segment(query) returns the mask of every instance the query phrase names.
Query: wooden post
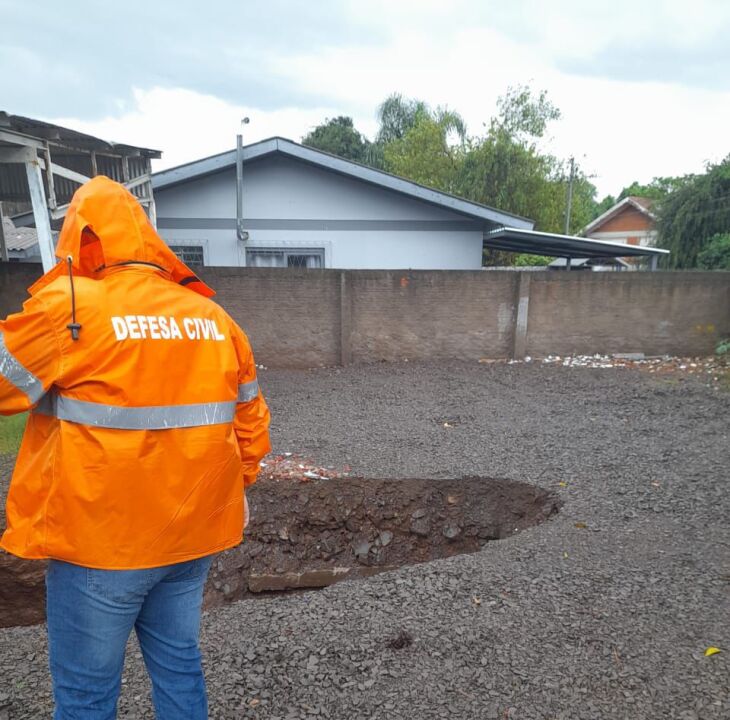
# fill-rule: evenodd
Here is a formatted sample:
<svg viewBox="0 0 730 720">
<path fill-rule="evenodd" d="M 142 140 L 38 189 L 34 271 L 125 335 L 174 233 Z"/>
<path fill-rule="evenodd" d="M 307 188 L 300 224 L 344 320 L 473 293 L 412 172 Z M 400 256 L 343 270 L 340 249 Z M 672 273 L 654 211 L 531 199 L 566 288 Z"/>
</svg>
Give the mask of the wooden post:
<svg viewBox="0 0 730 720">
<path fill-rule="evenodd" d="M 49 217 L 49 213 L 44 191 L 41 171 L 39 161 L 37 159 L 24 162 L 26 171 L 37 234 L 44 271 L 47 272 L 55 266 L 55 252 Z"/>
<path fill-rule="evenodd" d="M 0 201 L 0 261 L 4 262 L 8 262 L 9 258 L 8 255 L 7 246 L 4 233 L 4 219 L 2 207 L 2 203 Z"/>
<path fill-rule="evenodd" d="M 519 360 L 524 358 L 527 353 L 528 331 L 528 321 L 531 277 L 531 273 L 523 271 L 518 273 L 517 308 L 514 332 L 513 359 Z"/>
<path fill-rule="evenodd" d="M 57 206 L 53 173 L 51 155 L 49 142 L 45 142 L 46 173 L 48 192 L 48 204 L 51 209 L 55 209 Z"/>
</svg>

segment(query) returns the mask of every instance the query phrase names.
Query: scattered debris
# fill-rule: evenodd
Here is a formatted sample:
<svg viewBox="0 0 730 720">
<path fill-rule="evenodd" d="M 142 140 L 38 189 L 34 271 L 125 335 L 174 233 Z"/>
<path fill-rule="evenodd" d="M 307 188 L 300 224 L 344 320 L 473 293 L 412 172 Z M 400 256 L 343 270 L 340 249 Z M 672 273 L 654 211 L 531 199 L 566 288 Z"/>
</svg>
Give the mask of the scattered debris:
<svg viewBox="0 0 730 720">
<path fill-rule="evenodd" d="M 617 368 L 637 368 L 653 373 L 665 374 L 683 371 L 689 374 L 706 374 L 721 373 L 728 370 L 727 361 L 716 356 L 689 358 L 672 357 L 667 355 L 661 356 L 646 356 L 642 353 L 618 353 L 611 355 L 570 355 L 566 356 L 550 355 L 542 359 L 542 365 L 560 365 L 564 367 Z"/>
<path fill-rule="evenodd" d="M 634 353 L 617 353 L 609 355 L 596 354 L 592 355 L 549 355 L 541 360 L 541 364 L 554 366 L 601 369 L 630 368 L 642 370 L 652 374 L 667 375 L 693 375 L 707 380 L 709 384 L 717 384 L 724 380 L 730 380 L 730 362 L 724 357 L 715 356 L 699 357 L 647 356 L 639 351 Z M 490 362 L 503 362 L 509 365 L 520 364 L 533 362 L 531 357 L 525 357 L 524 360 L 495 360 Z M 477 362 L 485 363 L 486 359 L 482 358 Z"/>
<path fill-rule="evenodd" d="M 289 452 L 267 456 L 261 465 L 260 479 L 279 481 L 290 480 L 301 482 L 308 482 L 312 480 L 326 480 L 347 477 L 350 471 L 349 465 L 339 469 L 331 467 L 323 467 L 317 466 L 308 458 Z"/>
<path fill-rule="evenodd" d="M 709 646 L 705 651 L 703 656 L 708 657 L 719 653 L 722 652 L 720 648 L 712 646 Z"/>
</svg>

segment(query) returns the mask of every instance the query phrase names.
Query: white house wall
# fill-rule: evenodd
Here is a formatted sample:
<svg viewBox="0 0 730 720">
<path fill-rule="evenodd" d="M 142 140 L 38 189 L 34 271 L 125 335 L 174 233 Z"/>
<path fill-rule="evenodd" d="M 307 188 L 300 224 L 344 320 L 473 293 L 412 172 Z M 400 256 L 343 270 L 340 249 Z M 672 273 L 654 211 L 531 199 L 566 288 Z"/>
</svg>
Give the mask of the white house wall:
<svg viewBox="0 0 730 720">
<path fill-rule="evenodd" d="M 283 247 L 324 249 L 326 267 L 362 269 L 387 268 L 444 269 L 475 269 L 481 267 L 483 231 L 480 224 L 465 217 L 375 186 L 288 158 L 274 156 L 245 164 L 244 170 L 244 217 L 249 239 L 245 244 L 237 240 L 235 231 L 236 187 L 234 168 L 155 191 L 159 232 L 170 245 L 203 245 L 206 265 L 245 265 L 245 247 L 278 248 Z"/>
</svg>

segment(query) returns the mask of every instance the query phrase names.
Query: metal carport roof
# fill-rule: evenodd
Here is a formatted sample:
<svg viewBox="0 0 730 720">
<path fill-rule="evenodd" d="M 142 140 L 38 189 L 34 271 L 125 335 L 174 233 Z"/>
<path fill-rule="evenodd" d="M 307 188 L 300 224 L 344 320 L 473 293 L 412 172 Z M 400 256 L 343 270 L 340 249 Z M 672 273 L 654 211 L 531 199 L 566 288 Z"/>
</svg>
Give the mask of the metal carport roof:
<svg viewBox="0 0 730 720">
<path fill-rule="evenodd" d="M 549 233 L 512 227 L 503 227 L 484 233 L 485 246 L 498 250 L 539 255 L 571 258 L 648 257 L 654 260 L 670 253 L 666 249 L 619 243 L 574 236 Z"/>
</svg>

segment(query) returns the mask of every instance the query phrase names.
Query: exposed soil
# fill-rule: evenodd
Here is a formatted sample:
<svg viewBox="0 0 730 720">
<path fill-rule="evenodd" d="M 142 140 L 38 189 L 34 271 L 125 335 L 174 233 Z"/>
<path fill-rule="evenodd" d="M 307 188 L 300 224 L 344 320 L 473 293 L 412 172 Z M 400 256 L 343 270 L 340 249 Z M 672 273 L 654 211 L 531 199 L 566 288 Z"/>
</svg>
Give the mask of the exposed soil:
<svg viewBox="0 0 730 720">
<path fill-rule="evenodd" d="M 501 539 L 545 520 L 559 509 L 558 497 L 538 487 L 523 483 L 483 478 L 467 478 L 459 480 L 425 480 L 421 479 L 379 480 L 348 478 L 309 482 L 305 484 L 260 482 L 250 490 L 252 522 L 244 544 L 221 555 L 212 570 L 205 597 L 208 606 L 241 598 L 251 593 L 328 585 L 342 579 L 367 576 L 396 567 L 477 551 L 488 541 Z"/>
<path fill-rule="evenodd" d="M 536 486 L 505 480 L 470 478 L 458 480 L 371 480 L 359 478 L 340 478 L 303 482 L 262 480 L 250 489 L 251 522 L 244 544 L 220 555 L 213 567 L 205 592 L 205 605 L 209 607 L 244 598 L 252 594 L 327 586 L 341 580 L 365 577 L 397 567 L 479 550 L 485 543 L 507 537 L 549 518 L 560 507 L 557 496 Z M 0 627 L 38 623 L 44 620 L 44 562 L 25 561 L 0 553 Z"/>
</svg>

